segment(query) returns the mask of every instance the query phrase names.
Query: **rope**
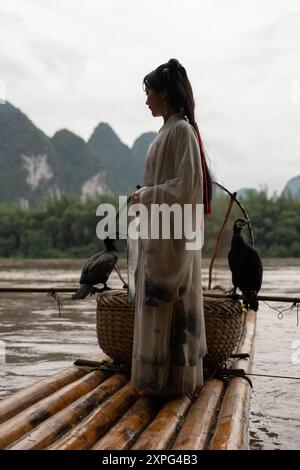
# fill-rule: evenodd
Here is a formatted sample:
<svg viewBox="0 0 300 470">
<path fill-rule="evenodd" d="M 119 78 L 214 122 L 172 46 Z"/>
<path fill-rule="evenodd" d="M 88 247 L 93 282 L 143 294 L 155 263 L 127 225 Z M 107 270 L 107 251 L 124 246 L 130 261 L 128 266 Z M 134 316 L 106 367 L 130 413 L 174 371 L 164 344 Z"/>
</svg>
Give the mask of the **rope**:
<svg viewBox="0 0 300 470">
<path fill-rule="evenodd" d="M 101 362 L 82 359 L 77 359 L 74 363 L 74 365 L 88 372 L 96 370 L 101 370 L 109 374 L 120 373 L 124 373 L 130 376 L 131 369 L 131 365 L 127 363 L 117 363 L 106 361 Z"/>
<path fill-rule="evenodd" d="M 204 383 L 208 382 L 210 380 L 214 377 L 224 381 L 226 384 L 231 379 L 236 377 L 243 378 L 248 381 L 249 385 L 253 388 L 252 382 L 248 376 L 253 376 L 270 378 L 274 378 L 292 380 L 300 380 L 300 377 L 290 376 L 286 376 L 266 374 L 252 373 L 246 373 L 244 369 L 227 369 L 227 367 L 222 367 L 215 370 L 212 374 Z"/>
<path fill-rule="evenodd" d="M 296 307 L 296 313 L 297 319 L 296 324 L 298 328 L 299 324 L 299 316 L 300 298 L 293 298 L 285 297 L 287 298 L 281 297 L 261 296 L 257 295 L 257 300 L 261 301 L 266 304 L 269 308 L 278 312 L 278 319 L 283 319 L 283 314 L 285 311 L 292 310 Z M 203 297 L 208 297 L 221 299 L 223 298 L 226 302 L 226 299 L 241 300 L 245 298 L 245 296 L 237 294 L 230 295 L 226 294 L 218 294 L 206 293 L 204 289 L 203 293 Z M 279 309 L 278 307 L 274 307 L 266 302 L 266 298 L 271 301 L 288 302 L 292 302 L 292 305 L 288 307 L 283 309 Z"/>
<path fill-rule="evenodd" d="M 248 375 L 262 377 L 278 378 L 283 379 L 296 380 L 300 380 L 300 377 L 290 376 L 286 376 L 274 375 L 268 374 L 250 373 L 245 374 Z"/>
<path fill-rule="evenodd" d="M 122 277 L 122 276 L 118 267 L 117 266 L 117 262 L 115 265 L 115 269 L 120 279 L 123 284 L 123 288 L 127 288 L 128 286 L 127 284 Z"/>
<path fill-rule="evenodd" d="M 236 377 L 245 379 L 249 384 L 252 389 L 253 385 L 250 379 L 247 375 L 244 369 L 234 369 L 236 368 L 229 369 L 226 367 L 221 367 L 215 370 L 215 377 L 222 380 L 224 383 L 228 383 L 230 379 Z"/>
<path fill-rule="evenodd" d="M 281 320 L 284 318 L 283 314 L 285 311 L 292 310 L 293 310 L 295 306 L 297 309 L 296 313 L 297 319 L 296 325 L 299 326 L 299 313 L 300 299 L 296 299 L 298 298 L 294 299 L 292 305 L 288 307 L 283 309 L 279 309 L 278 307 L 274 307 L 269 304 L 265 301 L 263 301 L 269 308 L 277 312 L 278 312 L 278 319 Z"/>
<path fill-rule="evenodd" d="M 263 301 L 267 300 L 271 301 L 286 302 L 300 303 L 300 298 L 298 297 L 273 296 L 262 295 L 258 294 L 256 297 L 258 301 Z M 247 296 L 238 294 L 230 294 L 222 293 L 222 294 L 207 292 L 206 292 L 204 288 L 203 292 L 203 296 L 215 298 L 230 298 L 234 300 L 240 300 L 247 299 Z"/>
<path fill-rule="evenodd" d="M 61 317 L 62 303 L 61 299 L 60 298 L 58 293 L 54 291 L 47 293 L 47 296 L 53 297 L 56 302 L 56 306 L 58 311 L 59 317 Z"/>
</svg>

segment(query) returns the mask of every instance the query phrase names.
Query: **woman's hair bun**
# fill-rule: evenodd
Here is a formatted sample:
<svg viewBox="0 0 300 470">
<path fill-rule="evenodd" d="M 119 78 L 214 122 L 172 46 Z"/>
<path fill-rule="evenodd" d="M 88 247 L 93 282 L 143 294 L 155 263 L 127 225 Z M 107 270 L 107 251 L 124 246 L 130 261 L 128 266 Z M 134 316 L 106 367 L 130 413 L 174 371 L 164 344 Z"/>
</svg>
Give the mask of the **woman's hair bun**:
<svg viewBox="0 0 300 470">
<path fill-rule="evenodd" d="M 167 62 L 169 63 L 167 63 L 169 67 L 173 70 L 179 71 L 183 68 L 179 61 L 177 60 L 178 59 L 172 58 Z"/>
</svg>

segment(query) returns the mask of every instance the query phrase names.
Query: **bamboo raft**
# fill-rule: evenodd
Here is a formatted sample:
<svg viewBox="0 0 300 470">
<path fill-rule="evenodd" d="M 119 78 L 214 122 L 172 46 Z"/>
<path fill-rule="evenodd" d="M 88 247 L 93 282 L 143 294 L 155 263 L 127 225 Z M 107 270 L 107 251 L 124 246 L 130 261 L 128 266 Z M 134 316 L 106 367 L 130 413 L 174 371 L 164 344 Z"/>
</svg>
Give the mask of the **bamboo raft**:
<svg viewBox="0 0 300 470">
<path fill-rule="evenodd" d="M 226 385 L 221 379 L 213 378 L 205 383 L 198 397 L 193 403 L 188 396 L 172 398 L 141 396 L 131 387 L 129 376 L 122 372 L 117 372 L 109 376 L 102 370 L 87 371 L 76 366 L 72 366 L 19 391 L 0 402 L 0 448 L 16 450 L 127 450 L 239 450 L 248 448 L 248 428 L 250 405 L 251 385 L 242 377 L 232 377 Z M 248 311 L 244 316 L 244 331 L 237 352 L 249 354 L 249 358 L 237 360 L 231 365 L 250 374 L 253 360 L 256 317 L 254 312 Z M 108 356 L 101 354 L 96 361 L 109 361 Z"/>
</svg>

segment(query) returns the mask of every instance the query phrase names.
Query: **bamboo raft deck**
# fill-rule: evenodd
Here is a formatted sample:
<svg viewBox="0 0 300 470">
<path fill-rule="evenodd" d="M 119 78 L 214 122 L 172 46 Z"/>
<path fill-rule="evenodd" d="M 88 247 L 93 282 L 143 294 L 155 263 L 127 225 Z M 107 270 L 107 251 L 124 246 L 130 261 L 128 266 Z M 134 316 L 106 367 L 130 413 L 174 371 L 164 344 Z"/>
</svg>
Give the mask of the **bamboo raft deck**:
<svg viewBox="0 0 300 470">
<path fill-rule="evenodd" d="M 141 396 L 131 387 L 128 376 L 124 373 L 115 373 L 109 376 L 103 370 L 95 370 L 88 372 L 76 366 L 72 366 L 19 391 L 0 402 L 0 449 L 27 450 L 43 449 L 52 450 L 178 450 L 239 450 L 248 448 L 248 429 L 251 389 L 250 384 L 242 377 L 232 377 L 226 386 L 221 379 L 213 378 L 205 383 L 197 399 L 193 403 L 188 396 L 169 398 Z M 248 353 L 250 358 L 236 360 L 233 366 L 251 373 L 254 350 L 256 316 L 253 311 L 248 311 L 244 317 L 244 331 L 238 349 L 238 353 Z M 109 359 L 104 353 L 96 358 L 99 362 Z"/>
</svg>

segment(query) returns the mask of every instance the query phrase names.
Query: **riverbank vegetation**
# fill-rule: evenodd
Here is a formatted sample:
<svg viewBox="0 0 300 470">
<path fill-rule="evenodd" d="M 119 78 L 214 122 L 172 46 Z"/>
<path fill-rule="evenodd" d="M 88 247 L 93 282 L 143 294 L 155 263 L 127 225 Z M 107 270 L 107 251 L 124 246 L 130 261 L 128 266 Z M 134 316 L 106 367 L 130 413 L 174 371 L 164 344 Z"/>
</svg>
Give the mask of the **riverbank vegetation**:
<svg viewBox="0 0 300 470">
<path fill-rule="evenodd" d="M 98 239 L 96 235 L 96 226 L 100 219 L 96 214 L 96 209 L 100 203 L 111 203 L 118 208 L 118 196 L 103 196 L 83 202 L 78 198 L 66 195 L 54 200 L 50 200 L 40 207 L 36 208 L 24 208 L 18 204 L 0 205 L 0 257 L 27 258 L 86 258 L 103 249 L 103 241 Z M 251 220 L 257 249 L 262 257 L 300 257 L 300 200 L 287 195 L 275 196 L 270 196 L 264 191 L 249 191 L 241 200 L 248 213 Z M 203 256 L 210 258 L 218 232 L 223 220 L 228 203 L 228 199 L 221 195 L 217 195 L 213 202 L 213 214 L 205 219 L 205 238 L 203 252 Z M 219 255 L 226 256 L 230 245 L 233 219 L 242 215 L 234 210 L 224 232 L 224 241 L 221 245 Z"/>
</svg>

